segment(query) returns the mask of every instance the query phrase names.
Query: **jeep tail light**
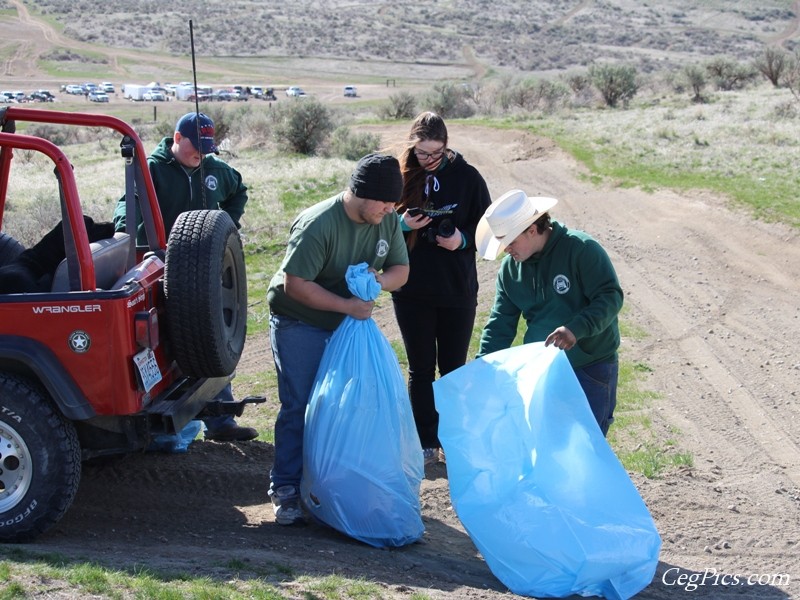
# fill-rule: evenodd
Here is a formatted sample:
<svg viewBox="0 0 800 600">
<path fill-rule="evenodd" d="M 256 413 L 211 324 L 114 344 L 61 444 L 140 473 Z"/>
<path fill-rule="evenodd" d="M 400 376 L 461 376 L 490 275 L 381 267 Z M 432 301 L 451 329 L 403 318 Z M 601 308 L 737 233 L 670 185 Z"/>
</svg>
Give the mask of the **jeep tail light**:
<svg viewBox="0 0 800 600">
<path fill-rule="evenodd" d="M 152 307 L 147 311 L 137 312 L 135 315 L 135 336 L 137 344 L 143 348 L 155 349 L 159 343 L 158 319 L 156 308 Z"/>
</svg>

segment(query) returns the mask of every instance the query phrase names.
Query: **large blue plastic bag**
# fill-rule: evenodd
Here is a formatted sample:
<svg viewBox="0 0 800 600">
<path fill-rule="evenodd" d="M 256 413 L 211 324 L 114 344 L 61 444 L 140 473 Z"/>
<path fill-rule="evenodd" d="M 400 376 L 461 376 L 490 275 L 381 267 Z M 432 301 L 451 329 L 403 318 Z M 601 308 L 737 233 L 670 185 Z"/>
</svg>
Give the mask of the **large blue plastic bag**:
<svg viewBox="0 0 800 600">
<path fill-rule="evenodd" d="M 435 403 L 440 416 L 439 437 L 446 454 L 451 498 L 456 513 L 492 571 L 514 594 L 561 597 L 575 594 L 616 599 L 629 598 L 651 583 L 657 564 L 661 541 L 651 516 L 633 483 L 605 440 L 591 412 L 584 393 L 564 353 L 538 342 L 496 352 L 471 362 L 434 383 Z"/>
<path fill-rule="evenodd" d="M 362 321 L 347 316 L 331 337 L 324 352 L 305 416 L 303 479 L 301 483 L 301 496 L 307 508 L 317 519 L 350 536 L 375 547 L 397 547 L 416 541 L 424 532 L 419 501 L 419 491 L 424 472 L 422 453 L 406 388 L 396 355 L 372 318 Z M 364 264 L 348 267 L 347 278 L 349 290 L 364 300 L 375 299 L 380 292 L 380 286 Z"/>
</svg>

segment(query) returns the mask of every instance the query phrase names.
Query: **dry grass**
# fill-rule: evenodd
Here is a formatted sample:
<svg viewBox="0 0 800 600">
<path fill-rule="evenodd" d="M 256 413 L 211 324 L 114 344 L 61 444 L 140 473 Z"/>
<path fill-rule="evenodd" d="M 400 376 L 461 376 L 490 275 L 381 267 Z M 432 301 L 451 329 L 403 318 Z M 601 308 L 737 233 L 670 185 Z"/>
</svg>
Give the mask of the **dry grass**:
<svg viewBox="0 0 800 600">
<path fill-rule="evenodd" d="M 787 90 L 774 88 L 765 84 L 745 91 L 717 93 L 705 104 L 697 105 L 680 96 L 659 97 L 655 99 L 641 98 L 635 106 L 627 110 L 577 110 L 560 116 L 526 122 L 537 131 L 557 139 L 596 172 L 608 177 L 619 185 L 637 185 L 646 189 L 662 187 L 711 189 L 722 193 L 753 210 L 757 216 L 800 226 L 800 207 L 797 202 L 796 191 L 800 185 L 800 174 L 795 167 L 800 159 L 800 121 L 797 111 L 800 106 Z"/>
</svg>

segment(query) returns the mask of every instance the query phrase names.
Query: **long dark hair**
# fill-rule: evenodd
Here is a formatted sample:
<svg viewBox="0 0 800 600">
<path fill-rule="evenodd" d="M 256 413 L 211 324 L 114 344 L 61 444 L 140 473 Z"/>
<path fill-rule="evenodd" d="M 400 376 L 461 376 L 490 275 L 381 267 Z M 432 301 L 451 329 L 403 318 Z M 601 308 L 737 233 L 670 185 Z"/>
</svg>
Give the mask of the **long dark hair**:
<svg viewBox="0 0 800 600">
<path fill-rule="evenodd" d="M 423 207 L 427 199 L 424 194 L 427 172 L 420 164 L 414 152 L 417 143 L 432 140 L 444 143 L 445 152 L 449 154 L 447 147 L 448 141 L 448 132 L 443 119 L 434 112 L 427 111 L 419 114 L 413 122 L 408 136 L 406 145 L 400 156 L 401 171 L 403 179 L 403 189 L 401 198 L 397 205 L 397 210 L 401 213 L 411 207 Z M 418 232 L 414 230 L 409 235 L 407 239 L 409 249 L 413 248 L 416 242 Z"/>
</svg>

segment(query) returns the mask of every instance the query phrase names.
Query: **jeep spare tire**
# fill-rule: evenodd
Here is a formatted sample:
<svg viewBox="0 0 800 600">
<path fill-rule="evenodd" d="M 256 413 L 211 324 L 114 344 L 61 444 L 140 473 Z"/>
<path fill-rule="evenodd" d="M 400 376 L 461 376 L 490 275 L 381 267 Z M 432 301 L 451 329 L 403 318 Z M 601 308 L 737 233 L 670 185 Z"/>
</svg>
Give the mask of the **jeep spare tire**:
<svg viewBox="0 0 800 600">
<path fill-rule="evenodd" d="M 227 376 L 234 372 L 243 351 L 246 336 L 247 296 L 245 265 L 241 239 L 234 223 L 226 212 L 218 210 L 198 210 L 181 213 L 171 229 L 166 250 L 164 283 L 166 323 L 173 354 L 178 365 L 185 374 L 198 378 Z"/>
</svg>

